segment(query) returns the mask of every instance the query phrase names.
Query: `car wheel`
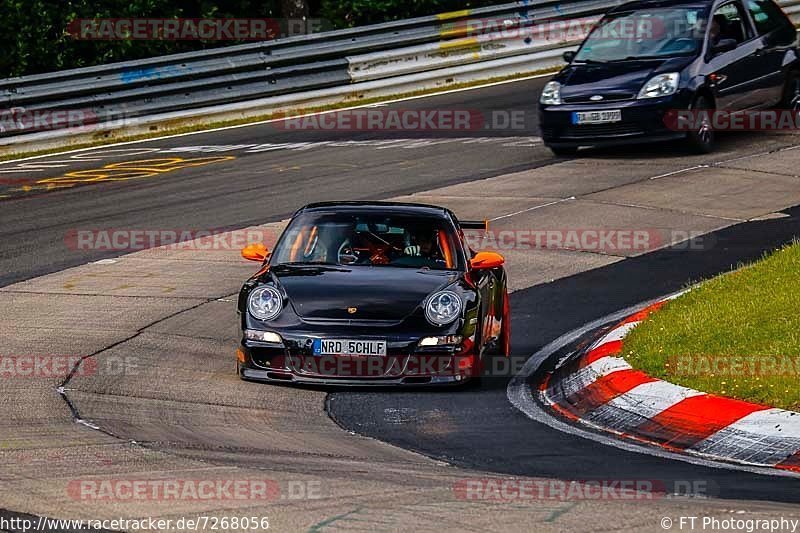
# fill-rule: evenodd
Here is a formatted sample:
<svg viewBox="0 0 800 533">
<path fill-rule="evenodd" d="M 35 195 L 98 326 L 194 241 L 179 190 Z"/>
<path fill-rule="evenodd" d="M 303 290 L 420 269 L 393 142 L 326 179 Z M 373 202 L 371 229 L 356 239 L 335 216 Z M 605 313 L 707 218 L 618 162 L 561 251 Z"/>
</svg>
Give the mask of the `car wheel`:
<svg viewBox="0 0 800 533">
<path fill-rule="evenodd" d="M 792 110 L 795 113 L 800 113 L 800 74 L 796 73 L 791 73 L 788 77 L 784 88 L 781 106 L 784 109 Z"/>
<path fill-rule="evenodd" d="M 578 147 L 557 147 L 549 146 L 550 150 L 558 157 L 574 157 L 578 152 Z"/>
<path fill-rule="evenodd" d="M 714 147 L 714 132 L 711 125 L 711 117 L 706 114 L 692 126 L 695 128 L 687 134 L 687 139 L 689 146 L 693 152 L 703 154 L 712 152 Z M 704 96 L 699 96 L 694 102 L 691 107 L 692 111 L 703 110 L 713 110 L 713 106 L 708 98 Z"/>
</svg>

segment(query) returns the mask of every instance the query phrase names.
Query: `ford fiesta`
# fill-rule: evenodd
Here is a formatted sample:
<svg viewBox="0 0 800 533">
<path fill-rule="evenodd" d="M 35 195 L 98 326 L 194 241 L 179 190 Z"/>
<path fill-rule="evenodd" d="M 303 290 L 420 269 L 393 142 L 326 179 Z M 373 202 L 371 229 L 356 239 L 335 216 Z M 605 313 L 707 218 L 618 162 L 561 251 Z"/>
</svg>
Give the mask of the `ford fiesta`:
<svg viewBox="0 0 800 533">
<path fill-rule="evenodd" d="M 557 155 L 574 155 L 580 146 L 599 146 L 671 139 L 685 139 L 694 151 L 704 153 L 712 151 L 714 140 L 711 109 L 737 113 L 756 108 L 777 107 L 800 110 L 800 86 L 795 27 L 773 0 L 654 1 L 644 0 L 621 5 L 608 12 L 592 31 L 577 51 L 563 54 L 568 65 L 545 86 L 540 98 L 540 123 L 543 140 Z"/>
<path fill-rule="evenodd" d="M 472 253 L 462 229 L 485 227 L 485 223 L 460 223 L 452 212 L 440 207 L 395 203 L 327 203 L 307 206 L 296 213 L 270 254 L 262 244 L 250 245 L 241 252 L 245 258 L 263 263 L 258 273 L 246 282 L 240 294 L 238 307 L 243 335 L 237 355 L 237 374 L 244 380 L 271 382 L 349 385 L 439 385 L 464 383 L 476 377 L 489 357 L 507 356 L 510 349 L 510 315 L 503 256 L 489 252 Z"/>
</svg>

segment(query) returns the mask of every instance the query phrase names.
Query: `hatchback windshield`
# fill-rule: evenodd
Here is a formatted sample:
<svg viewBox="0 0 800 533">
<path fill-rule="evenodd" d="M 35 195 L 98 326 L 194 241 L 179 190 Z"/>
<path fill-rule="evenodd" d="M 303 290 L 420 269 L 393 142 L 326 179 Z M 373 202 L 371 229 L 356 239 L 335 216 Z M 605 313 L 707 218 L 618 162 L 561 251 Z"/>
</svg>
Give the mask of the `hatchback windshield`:
<svg viewBox="0 0 800 533">
<path fill-rule="evenodd" d="M 604 62 L 631 59 L 642 59 L 695 54 L 700 48 L 705 34 L 706 18 L 702 7 L 680 7 L 639 10 L 609 14 L 599 23 L 590 34 L 575 58 L 578 62 Z"/>
<path fill-rule="evenodd" d="M 453 231 L 444 219 L 412 216 L 314 212 L 300 215 L 291 224 L 277 246 L 270 261 L 271 265 L 331 265 L 348 266 L 352 265 L 383 266 L 440 270 L 463 269 L 463 260 L 457 250 Z"/>
</svg>

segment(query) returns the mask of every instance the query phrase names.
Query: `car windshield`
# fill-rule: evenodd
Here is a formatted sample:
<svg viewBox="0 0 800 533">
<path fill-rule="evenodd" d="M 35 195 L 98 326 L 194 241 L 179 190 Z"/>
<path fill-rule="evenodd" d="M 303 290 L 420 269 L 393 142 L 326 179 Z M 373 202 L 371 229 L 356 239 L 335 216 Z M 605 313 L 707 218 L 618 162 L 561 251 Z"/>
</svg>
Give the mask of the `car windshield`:
<svg viewBox="0 0 800 533">
<path fill-rule="evenodd" d="M 438 270 L 463 270 L 463 259 L 456 246 L 455 233 L 445 218 L 393 215 L 313 212 L 302 214 L 294 219 L 276 246 L 269 264 L 273 266 L 283 265 L 296 266 L 321 265 L 348 266 L 358 265 L 371 266 L 383 266 Z"/>
<path fill-rule="evenodd" d="M 707 18 L 703 7 L 674 7 L 613 13 L 602 19 L 590 34 L 575 57 L 576 62 L 603 62 L 667 57 L 682 55 L 693 55 L 700 49 L 704 37 Z"/>
</svg>

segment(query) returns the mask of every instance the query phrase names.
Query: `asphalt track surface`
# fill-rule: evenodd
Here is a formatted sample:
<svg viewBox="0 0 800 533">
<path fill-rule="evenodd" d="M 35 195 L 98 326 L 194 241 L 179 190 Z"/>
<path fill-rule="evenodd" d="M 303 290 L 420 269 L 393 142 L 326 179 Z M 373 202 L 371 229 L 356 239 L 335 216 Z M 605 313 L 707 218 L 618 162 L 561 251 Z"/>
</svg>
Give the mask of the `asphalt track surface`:
<svg viewBox="0 0 800 533">
<path fill-rule="evenodd" d="M 800 502 L 800 479 L 771 477 L 703 467 L 607 447 L 532 422 L 510 405 L 506 393 L 506 379 L 491 378 L 487 388 L 465 392 L 335 393 L 328 399 L 332 416 L 344 427 L 460 466 L 507 474 L 566 479 L 585 479 L 589 472 L 592 479 L 656 479 L 671 487 L 676 481 L 701 480 L 708 484 L 710 495 L 731 499 Z M 613 312 L 681 290 L 690 284 L 729 270 L 732 263 L 759 259 L 765 253 L 791 241 L 800 233 L 800 207 L 788 211 L 792 218 L 744 224 L 714 233 L 715 246 L 704 253 L 688 250 L 664 250 L 514 293 L 512 297 L 512 316 L 524 316 L 533 327 L 516 329 L 511 340 L 515 354 L 531 354 L 560 335 Z M 454 429 L 442 437 L 440 427 L 445 421 Z M 562 351 L 552 357 L 557 360 Z"/>
<path fill-rule="evenodd" d="M 76 253 L 64 245 L 64 235 L 73 228 L 207 229 L 240 228 L 288 217 L 300 206 L 316 201 L 380 199 L 529 168 L 554 159 L 547 149 L 530 141 L 538 134 L 533 103 L 543 82 L 537 80 L 402 102 L 393 105 L 397 110 L 463 110 L 488 119 L 475 130 L 445 131 L 343 131 L 311 130 L 287 131 L 274 123 L 83 152 L 74 157 L 55 156 L 19 163 L 0 163 L 0 286 L 112 255 Z M 153 178 L 95 184 L 42 194 L 33 193 L 1 198 L 17 187 L 16 180 L 48 179 L 70 171 L 88 170 L 123 161 L 136 161 L 176 156 L 191 157 L 232 156 L 236 159 Z M 490 119 L 494 111 L 523 113 L 524 128 L 492 130 L 503 122 Z M 223 151 L 202 150 L 204 146 L 240 147 L 265 144 L 269 147 Z M 162 153 L 178 147 L 201 147 L 194 151 Z M 96 161 L 91 154 L 103 154 Z M 352 145 L 325 145 L 338 142 Z"/>
<path fill-rule="evenodd" d="M 665 180 L 647 181 L 684 169 L 700 183 L 704 170 L 716 168 L 736 185 L 698 195 L 697 204 L 706 204 L 701 218 L 698 206 L 670 210 L 670 215 L 710 234 L 712 244 L 700 251 L 668 249 L 632 256 L 556 255 L 551 272 L 524 272 L 512 296 L 514 355 L 526 356 L 568 331 L 614 311 L 665 294 L 759 256 L 800 234 L 800 212 L 791 194 L 783 201 L 768 183 L 798 184 L 792 163 L 769 171 L 737 162 L 739 157 L 761 156 L 799 144 L 793 135 L 738 134 L 722 137 L 717 154 L 687 157 L 677 145 L 663 145 L 589 153 L 590 163 L 564 161 L 553 157 L 538 141 L 533 100 L 544 82 L 543 78 L 392 104 L 391 109 L 469 109 L 484 112 L 522 110 L 527 114 L 524 129 L 465 132 L 336 132 L 282 131 L 268 124 L 152 141 L 71 155 L 0 164 L 0 177 L 45 179 L 125 160 L 137 161 L 177 154 L 188 157 L 229 156 L 236 158 L 144 179 L 89 184 L 43 193 L 10 193 L 11 185 L 0 189 L 0 223 L 0 288 L 29 279 L 34 284 L 11 293 L 12 300 L 36 288 L 39 276 L 121 254 L 117 252 L 77 251 L 65 246 L 65 235 L 74 228 L 176 229 L 181 228 L 239 228 L 282 220 L 305 203 L 326 200 L 382 199 L 400 197 L 459 203 L 464 189 L 485 178 L 513 176 L 502 184 L 515 184 L 530 195 L 521 226 L 528 227 L 543 219 L 565 228 L 567 221 L 587 215 L 585 196 L 593 197 L 598 219 L 613 218 L 623 206 L 666 227 L 665 215 L 645 203 L 670 204 L 671 185 Z M 331 418 L 343 428 L 467 469 L 504 474 L 562 479 L 618 479 L 705 480 L 714 496 L 734 500 L 797 503 L 800 498 L 800 481 L 692 465 L 603 446 L 535 423 L 516 410 L 506 398 L 506 379 L 498 379 L 468 390 L 420 391 L 329 391 L 326 403 Z M 165 428 L 133 418 L 135 390 L 150 387 L 147 381 L 126 385 L 97 379 L 76 380 L 72 406 L 116 438 L 148 442 L 152 450 L 168 452 L 185 459 L 203 456 L 219 464 L 254 465 L 261 461 L 251 436 L 240 437 L 249 453 L 238 455 L 232 443 L 219 450 L 216 434 L 187 435 L 185 426 Z M 213 309 L 176 321 L 172 315 L 155 323 L 159 330 L 176 336 L 205 327 L 213 330 L 214 350 L 232 350 L 235 324 L 213 327 L 232 306 L 218 299 L 231 294 L 240 280 L 223 279 L 218 294 L 205 295 Z M 474 192 L 458 214 L 475 210 L 475 216 L 504 217 L 519 207 L 515 192 L 496 200 L 488 180 L 483 199 Z M 252 386 L 239 392 L 256 398 L 275 393 L 300 403 L 315 396 L 309 390 Z M 175 405 L 164 391 L 148 398 L 153 420 L 159 418 L 159 405 Z M 200 396 L 187 381 L 178 378 L 171 393 L 191 399 Z M 667 183 L 653 198 L 642 198 L 635 188 L 643 181 L 648 186 Z M 536 260 L 539 255 L 509 254 L 512 275 L 516 264 Z M 770 205 L 782 205 L 780 215 L 749 220 L 748 215 L 766 214 Z M 113 409 L 91 395 L 101 393 L 115 396 Z M 146 344 L 147 336 L 111 342 L 111 349 L 130 341 Z M 612 204 L 603 193 L 635 197 Z M 318 456 L 311 462 L 319 472 L 330 467 Z M 716 211 L 707 204 L 715 197 L 728 207 Z M 764 186 L 742 181 L 753 175 L 764 177 Z M 317 438 L 337 440 L 331 428 Z M 393 461 L 397 453 L 388 447 L 382 452 Z M 675 183 L 676 188 L 693 186 L 689 179 Z M 751 205 L 768 206 L 751 214 Z M 253 148 L 270 143 L 268 152 Z"/>
</svg>

